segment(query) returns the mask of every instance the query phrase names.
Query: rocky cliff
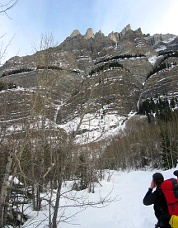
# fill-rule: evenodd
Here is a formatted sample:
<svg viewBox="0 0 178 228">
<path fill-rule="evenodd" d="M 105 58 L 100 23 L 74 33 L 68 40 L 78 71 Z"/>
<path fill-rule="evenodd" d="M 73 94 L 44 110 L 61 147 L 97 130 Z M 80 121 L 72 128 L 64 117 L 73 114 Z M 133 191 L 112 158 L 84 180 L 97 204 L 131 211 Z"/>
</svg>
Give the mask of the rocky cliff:
<svg viewBox="0 0 178 228">
<path fill-rule="evenodd" d="M 143 34 L 140 28 L 134 31 L 129 24 L 120 32 L 111 32 L 107 37 L 100 31 L 95 34 L 90 27 L 83 36 L 78 30 L 74 30 L 59 46 L 45 49 L 37 52 L 30 56 L 19 57 L 17 56 L 10 59 L 0 68 L 0 81 L 1 85 L 0 98 L 2 106 L 0 115 L 1 117 L 1 125 L 6 127 L 9 132 L 12 127 L 17 129 L 20 123 L 29 120 L 32 113 L 39 117 L 43 114 L 57 127 L 63 128 L 67 131 L 72 131 L 75 129 L 74 124 L 82 117 L 85 121 L 78 130 L 78 134 L 82 138 L 84 134 L 92 132 L 94 140 L 94 131 L 101 135 L 114 129 L 119 133 L 120 122 L 118 120 L 126 121 L 130 113 L 136 113 L 138 110 L 138 102 L 143 102 L 147 99 L 158 96 L 177 97 L 177 85 L 178 81 L 177 77 L 178 69 L 177 65 L 178 61 L 177 50 L 177 36 L 173 35 L 157 35 L 152 36 Z M 97 120 L 93 129 L 90 124 L 93 119 Z M 44 113 L 39 106 L 43 103 Z M 13 88 L 8 86 L 13 84 Z M 108 124 L 107 128 L 104 123 Z"/>
</svg>

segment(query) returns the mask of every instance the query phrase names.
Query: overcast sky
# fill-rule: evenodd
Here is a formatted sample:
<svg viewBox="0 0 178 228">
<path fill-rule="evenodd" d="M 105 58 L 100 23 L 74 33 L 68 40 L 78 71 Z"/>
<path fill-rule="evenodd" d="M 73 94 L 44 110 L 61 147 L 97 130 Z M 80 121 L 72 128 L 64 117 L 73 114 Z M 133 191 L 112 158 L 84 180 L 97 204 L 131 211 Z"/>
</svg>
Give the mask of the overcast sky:
<svg viewBox="0 0 178 228">
<path fill-rule="evenodd" d="M 8 17 L 5 15 L 0 15 L 0 36 L 6 34 L 2 39 L 4 47 L 13 36 L 14 37 L 6 53 L 6 59 L 16 55 L 22 56 L 34 53 L 34 47 L 38 48 L 42 35 L 47 35 L 52 34 L 54 38 L 55 42 L 61 43 L 65 38 L 71 34 L 74 29 L 78 29 L 83 36 L 88 28 L 92 28 L 95 33 L 101 30 L 106 35 L 113 31 L 116 32 L 120 32 L 126 25 L 130 24 L 132 29 L 135 30 L 140 27 L 143 33 L 149 33 L 152 35 L 156 33 L 160 33 L 164 34 L 169 33 L 178 35 L 178 0 L 19 0 L 16 6 L 8 12 Z M 0 0 L 0 4 L 6 2 L 11 0 Z"/>
</svg>

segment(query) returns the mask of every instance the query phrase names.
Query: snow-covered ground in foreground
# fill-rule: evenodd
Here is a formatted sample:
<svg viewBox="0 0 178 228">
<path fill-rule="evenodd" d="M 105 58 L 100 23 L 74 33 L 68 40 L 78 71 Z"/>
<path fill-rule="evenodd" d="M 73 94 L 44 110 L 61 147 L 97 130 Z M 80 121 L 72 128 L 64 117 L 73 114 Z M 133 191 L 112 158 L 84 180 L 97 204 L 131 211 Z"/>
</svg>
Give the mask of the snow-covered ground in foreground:
<svg viewBox="0 0 178 228">
<path fill-rule="evenodd" d="M 173 172 L 176 169 L 172 169 L 167 171 L 154 170 L 150 171 L 139 171 L 121 172 L 111 171 L 105 175 L 105 180 L 100 182 L 101 185 L 97 184 L 95 188 L 95 193 L 88 194 L 87 191 L 74 192 L 68 193 L 78 194 L 74 196 L 77 204 L 77 197 L 82 197 L 82 200 L 89 201 L 97 201 L 105 197 L 111 202 L 109 203 L 106 202 L 101 205 L 91 206 L 85 208 L 73 207 L 66 207 L 63 212 L 65 217 L 71 217 L 68 221 L 68 223 L 60 223 L 59 226 L 61 228 L 68 228 L 72 227 L 79 228 L 141 228 L 154 228 L 154 224 L 156 223 L 156 219 L 154 215 L 153 206 L 144 206 L 142 202 L 143 198 L 146 193 L 151 182 L 152 174 L 155 172 L 160 172 L 164 175 L 165 179 L 169 178 L 174 177 Z M 33 217 L 27 221 L 23 227 L 27 227 L 32 228 L 36 227 L 41 228 L 48 227 L 47 216 L 48 218 L 47 205 L 42 211 L 38 212 L 32 212 L 29 214 Z M 74 204 L 74 202 L 62 199 L 62 204 L 65 205 Z M 67 190 L 72 183 L 68 183 L 63 190 Z M 107 180 L 109 174 L 110 176 L 110 181 Z M 61 214 L 62 210 L 58 212 Z"/>
</svg>

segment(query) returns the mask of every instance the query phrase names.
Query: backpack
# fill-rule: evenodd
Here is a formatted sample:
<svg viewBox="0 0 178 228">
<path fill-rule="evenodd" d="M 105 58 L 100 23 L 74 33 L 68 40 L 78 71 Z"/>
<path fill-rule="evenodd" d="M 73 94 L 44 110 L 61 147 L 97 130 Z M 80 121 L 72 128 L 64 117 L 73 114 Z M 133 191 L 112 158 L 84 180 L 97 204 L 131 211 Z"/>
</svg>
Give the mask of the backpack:
<svg viewBox="0 0 178 228">
<path fill-rule="evenodd" d="M 167 202 L 168 210 L 170 215 L 177 215 L 178 217 L 178 183 L 177 179 L 173 178 L 169 179 L 168 179 L 164 181 L 163 182 L 160 187 L 165 196 Z"/>
<path fill-rule="evenodd" d="M 172 228 L 177 228 L 178 226 L 178 216 L 172 215 L 170 219 L 169 223 L 171 227 Z"/>
</svg>

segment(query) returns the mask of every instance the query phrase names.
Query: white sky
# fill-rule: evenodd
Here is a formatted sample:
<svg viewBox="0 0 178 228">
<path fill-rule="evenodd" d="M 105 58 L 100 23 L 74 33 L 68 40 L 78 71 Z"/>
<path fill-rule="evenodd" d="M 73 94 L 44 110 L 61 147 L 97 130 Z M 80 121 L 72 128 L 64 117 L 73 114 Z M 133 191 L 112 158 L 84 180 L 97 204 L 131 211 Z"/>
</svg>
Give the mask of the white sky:
<svg viewBox="0 0 178 228">
<path fill-rule="evenodd" d="M 92 28 L 95 33 L 101 30 L 106 35 L 113 31 L 115 32 L 119 32 L 128 24 L 130 24 L 132 29 L 135 30 L 140 27 L 143 33 L 149 33 L 152 35 L 156 33 L 161 33 L 163 34 L 170 33 L 178 35 L 178 28 L 177 24 L 178 18 L 178 0 L 89 0 L 26 0 L 18 0 L 18 4 L 10 11 L 8 13 L 9 17 L 0 14 L 0 35 L 7 34 L 0 40 L 4 47 L 15 34 L 15 36 L 11 44 L 6 53 L 6 59 L 16 55 L 21 56 L 34 53 L 34 46 L 38 48 L 42 35 L 51 34 L 53 35 L 55 41 L 61 43 L 65 38 L 71 34 L 74 29 L 78 29 L 83 36 L 88 28 Z M 10 0 L 0 0 L 0 4 L 8 1 Z"/>
</svg>

